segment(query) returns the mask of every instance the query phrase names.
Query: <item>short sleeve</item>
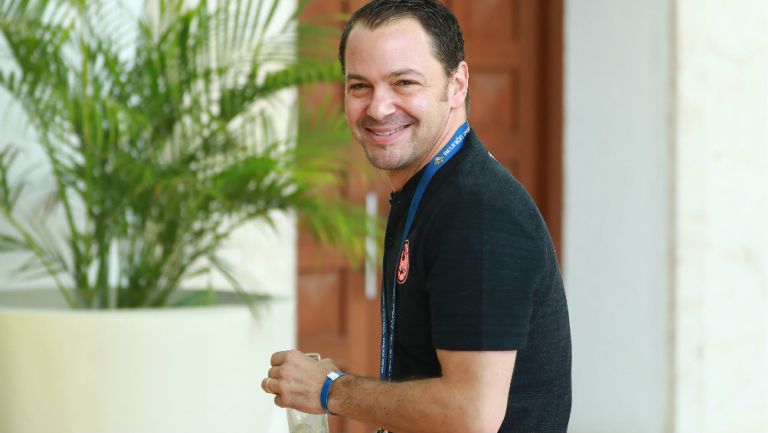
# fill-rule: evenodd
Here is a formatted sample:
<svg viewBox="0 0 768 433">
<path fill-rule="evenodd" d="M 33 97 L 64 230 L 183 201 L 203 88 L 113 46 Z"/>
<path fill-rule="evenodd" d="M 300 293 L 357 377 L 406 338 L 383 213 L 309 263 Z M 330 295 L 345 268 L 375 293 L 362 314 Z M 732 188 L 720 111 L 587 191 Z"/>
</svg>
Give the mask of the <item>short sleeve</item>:
<svg viewBox="0 0 768 433">
<path fill-rule="evenodd" d="M 488 197 L 467 197 L 445 206 L 445 210 L 430 231 L 432 249 L 427 254 L 427 289 L 429 293 L 433 340 L 435 348 L 450 350 L 515 350 L 525 348 L 531 316 L 533 295 L 546 269 L 545 230 L 538 211 L 526 195 L 517 200 L 512 197 L 493 197 L 493 204 Z"/>
</svg>

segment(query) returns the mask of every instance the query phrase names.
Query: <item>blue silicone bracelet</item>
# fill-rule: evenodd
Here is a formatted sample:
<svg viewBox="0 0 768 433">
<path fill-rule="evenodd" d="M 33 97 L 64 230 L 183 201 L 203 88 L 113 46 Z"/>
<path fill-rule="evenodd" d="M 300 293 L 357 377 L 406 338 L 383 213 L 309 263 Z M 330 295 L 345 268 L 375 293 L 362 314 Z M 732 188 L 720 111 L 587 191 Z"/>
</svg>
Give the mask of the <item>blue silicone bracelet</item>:
<svg viewBox="0 0 768 433">
<path fill-rule="evenodd" d="M 336 416 L 336 414 L 329 411 L 327 401 L 328 396 L 330 389 L 331 383 L 340 377 L 346 375 L 339 371 L 333 371 L 328 373 L 325 380 L 322 388 L 320 397 L 321 403 L 322 408 L 326 414 L 330 414 Z"/>
</svg>

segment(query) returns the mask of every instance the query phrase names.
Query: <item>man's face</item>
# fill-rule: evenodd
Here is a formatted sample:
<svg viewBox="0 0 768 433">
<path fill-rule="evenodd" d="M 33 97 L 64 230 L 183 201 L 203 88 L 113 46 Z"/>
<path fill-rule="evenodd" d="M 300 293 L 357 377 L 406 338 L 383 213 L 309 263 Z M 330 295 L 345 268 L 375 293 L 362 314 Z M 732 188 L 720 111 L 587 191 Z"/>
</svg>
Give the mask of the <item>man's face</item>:
<svg viewBox="0 0 768 433">
<path fill-rule="evenodd" d="M 416 19 L 404 18 L 371 30 L 360 23 L 352 29 L 348 38 L 345 56 L 346 73 L 345 110 L 348 124 L 355 138 L 362 146 L 369 160 L 375 167 L 393 172 L 414 172 L 414 168 L 422 163 L 434 148 L 443 145 L 442 140 L 447 140 L 449 115 L 451 108 L 448 97 L 449 81 L 439 61 L 433 55 L 430 38 Z"/>
</svg>

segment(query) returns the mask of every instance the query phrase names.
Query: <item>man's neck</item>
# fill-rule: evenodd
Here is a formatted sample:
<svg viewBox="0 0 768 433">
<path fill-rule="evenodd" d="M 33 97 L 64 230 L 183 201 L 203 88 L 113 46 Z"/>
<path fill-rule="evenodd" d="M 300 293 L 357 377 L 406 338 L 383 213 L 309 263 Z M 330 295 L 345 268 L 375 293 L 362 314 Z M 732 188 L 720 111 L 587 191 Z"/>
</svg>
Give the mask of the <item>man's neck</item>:
<svg viewBox="0 0 768 433">
<path fill-rule="evenodd" d="M 466 122 L 466 115 L 462 115 L 450 120 L 443 132 L 430 150 L 421 161 L 401 170 L 390 171 L 386 172 L 393 191 L 397 192 L 402 190 L 406 183 L 434 158 L 463 123 Z"/>
</svg>

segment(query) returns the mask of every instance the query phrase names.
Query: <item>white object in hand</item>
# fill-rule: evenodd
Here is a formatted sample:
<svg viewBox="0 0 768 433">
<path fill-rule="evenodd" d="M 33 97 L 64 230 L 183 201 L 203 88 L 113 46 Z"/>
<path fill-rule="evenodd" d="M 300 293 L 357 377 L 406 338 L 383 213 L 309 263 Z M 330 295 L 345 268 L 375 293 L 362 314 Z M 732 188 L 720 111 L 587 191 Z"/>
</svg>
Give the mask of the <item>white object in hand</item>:
<svg viewBox="0 0 768 433">
<path fill-rule="evenodd" d="M 292 409 L 287 409 L 289 432 L 292 433 L 329 433 L 329 428 L 326 415 L 308 414 Z"/>
</svg>

